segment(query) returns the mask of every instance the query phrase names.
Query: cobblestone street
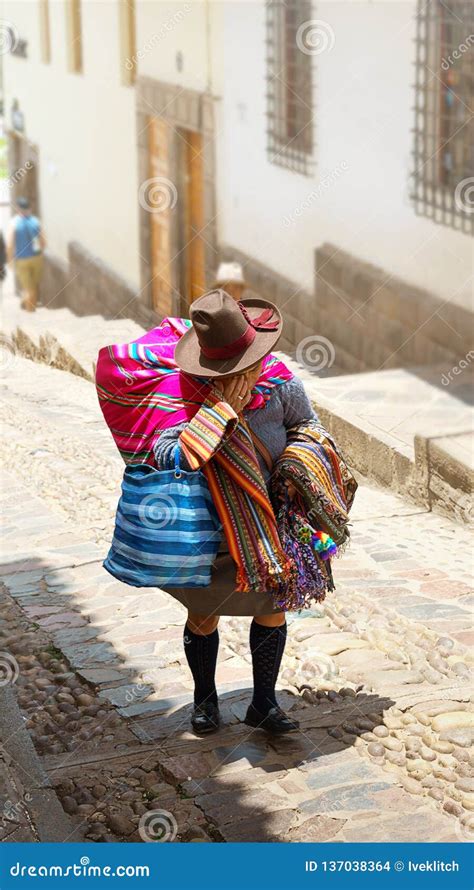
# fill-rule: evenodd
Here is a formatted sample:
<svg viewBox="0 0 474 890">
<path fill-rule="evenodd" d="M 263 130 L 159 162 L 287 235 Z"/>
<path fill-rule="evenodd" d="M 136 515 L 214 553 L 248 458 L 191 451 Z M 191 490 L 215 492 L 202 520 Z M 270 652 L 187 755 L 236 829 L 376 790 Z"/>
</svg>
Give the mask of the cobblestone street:
<svg viewBox="0 0 474 890">
<path fill-rule="evenodd" d="M 0 657 L 11 672 L 17 700 L 40 760 L 73 826 L 91 841 L 144 840 L 149 831 L 175 841 L 469 841 L 474 823 L 474 782 L 469 762 L 474 722 L 469 703 L 472 635 L 472 538 L 466 527 L 361 481 L 354 508 L 351 546 L 333 568 L 337 589 L 321 606 L 292 617 L 280 679 L 280 702 L 300 719 L 301 730 L 289 738 L 273 739 L 241 723 L 251 694 L 251 667 L 247 641 L 250 619 L 222 618 L 218 681 L 224 725 L 217 735 L 197 739 L 188 729 L 192 685 L 182 648 L 183 608 L 161 591 L 132 589 L 112 579 L 101 566 L 109 544 L 123 466 L 100 412 L 92 382 L 8 353 L 3 385 L 4 465 L 1 494 L 4 519 L 0 641 Z M 13 831 L 5 805 L 0 835 Z"/>
</svg>

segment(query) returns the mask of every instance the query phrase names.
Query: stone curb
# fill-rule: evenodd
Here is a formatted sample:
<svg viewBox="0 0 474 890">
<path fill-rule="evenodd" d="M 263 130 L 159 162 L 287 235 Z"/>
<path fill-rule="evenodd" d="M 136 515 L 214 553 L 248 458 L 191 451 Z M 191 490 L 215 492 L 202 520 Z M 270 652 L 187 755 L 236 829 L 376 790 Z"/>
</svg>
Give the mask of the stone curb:
<svg viewBox="0 0 474 890">
<path fill-rule="evenodd" d="M 455 518 L 467 523 L 472 523 L 474 519 L 472 496 L 474 489 L 474 474 L 472 468 L 457 455 L 452 452 L 449 441 L 449 437 L 435 437 L 425 438 L 421 436 L 415 436 L 415 460 L 418 466 L 424 470 L 425 474 L 424 481 L 431 508 L 439 503 Z M 468 431 L 466 437 L 472 436 L 472 431 Z M 420 452 L 423 456 L 420 460 Z M 471 440 L 469 444 L 472 447 Z"/>
<path fill-rule="evenodd" d="M 83 834 L 79 827 L 74 826 L 64 811 L 37 754 L 22 717 L 12 687 L 3 685 L 0 689 L 0 744 L 5 758 L 10 784 L 16 791 L 22 812 L 26 814 L 33 840 L 40 842 L 79 842 L 83 840 Z"/>
<path fill-rule="evenodd" d="M 323 423 L 339 443 L 351 467 L 364 476 L 402 496 L 406 496 L 425 510 L 435 509 L 460 521 L 470 523 L 473 519 L 470 501 L 473 485 L 473 474 L 467 466 L 446 453 L 443 448 L 432 439 L 416 436 L 412 448 L 346 409 L 338 405 L 338 411 L 321 395 L 316 378 L 294 360 L 281 353 L 288 365 L 303 379 L 311 400 Z M 67 371 L 93 382 L 96 362 L 90 357 L 62 343 L 45 326 L 40 330 L 33 320 L 30 329 L 27 325 L 28 319 L 21 319 L 10 335 L 14 349 L 27 358 Z"/>
</svg>

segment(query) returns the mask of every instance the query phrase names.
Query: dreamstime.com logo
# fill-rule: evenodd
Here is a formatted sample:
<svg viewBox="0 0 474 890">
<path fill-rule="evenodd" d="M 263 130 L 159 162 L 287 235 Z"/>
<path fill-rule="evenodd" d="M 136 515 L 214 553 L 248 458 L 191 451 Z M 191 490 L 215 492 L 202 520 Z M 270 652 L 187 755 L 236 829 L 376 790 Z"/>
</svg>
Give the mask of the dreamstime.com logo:
<svg viewBox="0 0 474 890">
<path fill-rule="evenodd" d="M 9 872 L 12 877 L 67 878 L 73 877 L 86 878 L 116 877 L 121 878 L 150 877 L 150 868 L 146 865 L 116 865 L 112 866 L 92 865 L 88 856 L 83 856 L 78 863 L 67 865 L 22 865 L 19 861 L 10 868 Z"/>
</svg>

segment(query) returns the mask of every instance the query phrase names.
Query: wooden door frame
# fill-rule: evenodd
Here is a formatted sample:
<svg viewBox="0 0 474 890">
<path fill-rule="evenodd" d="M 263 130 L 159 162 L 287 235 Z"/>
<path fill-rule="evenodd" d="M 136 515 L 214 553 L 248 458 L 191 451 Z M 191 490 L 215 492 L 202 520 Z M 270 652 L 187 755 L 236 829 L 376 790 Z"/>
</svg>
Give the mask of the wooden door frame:
<svg viewBox="0 0 474 890">
<path fill-rule="evenodd" d="M 32 180 L 30 173 L 34 170 L 35 183 L 34 192 L 27 195 L 31 202 L 32 210 L 35 215 L 40 215 L 39 170 L 39 150 L 37 145 L 29 141 L 25 135 L 12 129 L 6 132 L 7 142 L 7 152 L 9 171 L 9 177 L 12 183 L 10 192 L 12 209 L 16 200 L 21 195 L 26 195 L 28 191 L 27 187 L 28 179 Z"/>
<path fill-rule="evenodd" d="M 138 187 L 149 178 L 149 155 L 148 127 L 150 117 L 160 117 L 169 125 L 171 134 L 182 129 L 201 134 L 202 143 L 201 160 L 202 166 L 203 197 L 204 275 L 206 286 L 210 286 L 214 278 L 218 258 L 215 185 L 215 133 L 213 107 L 213 96 L 142 77 L 137 79 L 136 87 L 138 150 Z M 141 278 L 141 299 L 147 308 L 153 308 L 151 282 L 152 278 L 151 243 L 149 212 L 138 202 L 139 213 L 139 231 Z M 179 315 L 181 311 L 178 284 L 178 261 L 176 257 L 178 250 L 175 227 L 171 226 L 171 259 L 170 277 L 173 294 L 172 314 Z M 176 159 L 171 149 L 170 156 L 170 178 L 173 183 L 177 181 Z"/>
</svg>

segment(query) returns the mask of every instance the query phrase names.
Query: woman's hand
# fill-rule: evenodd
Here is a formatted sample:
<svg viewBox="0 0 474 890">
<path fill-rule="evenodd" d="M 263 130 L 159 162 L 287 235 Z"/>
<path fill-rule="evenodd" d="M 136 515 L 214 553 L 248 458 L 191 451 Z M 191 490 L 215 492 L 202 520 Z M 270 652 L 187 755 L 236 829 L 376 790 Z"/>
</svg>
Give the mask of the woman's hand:
<svg viewBox="0 0 474 890">
<path fill-rule="evenodd" d="M 246 375 L 235 375 L 230 377 L 219 379 L 215 382 L 214 386 L 222 395 L 223 400 L 232 407 L 234 411 L 238 414 L 242 412 L 251 399 L 251 390 Z"/>
</svg>

